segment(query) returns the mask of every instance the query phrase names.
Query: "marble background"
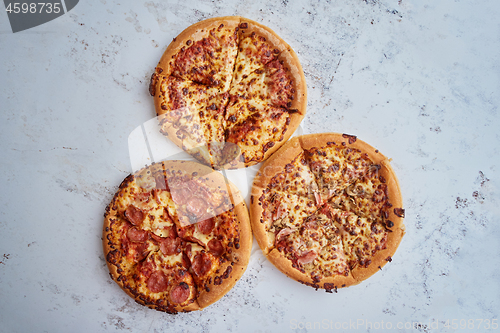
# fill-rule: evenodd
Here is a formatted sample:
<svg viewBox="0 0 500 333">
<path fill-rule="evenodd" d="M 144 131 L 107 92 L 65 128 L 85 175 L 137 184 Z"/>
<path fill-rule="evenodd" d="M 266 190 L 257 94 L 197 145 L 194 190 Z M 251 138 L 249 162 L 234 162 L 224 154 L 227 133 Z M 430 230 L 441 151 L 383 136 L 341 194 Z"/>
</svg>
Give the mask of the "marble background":
<svg viewBox="0 0 500 333">
<path fill-rule="evenodd" d="M 500 114 L 500 3 L 496 0 L 472 1 L 399 0 L 275 1 L 224 0 L 142 1 L 82 0 L 71 12 L 49 23 L 13 35 L 5 11 L 0 11 L 0 154 L 0 332 L 299 332 L 332 331 L 375 332 L 390 328 L 396 332 L 452 332 L 465 330 L 483 333 L 498 330 L 500 300 L 500 220 Z M 187 26 L 202 19 L 226 15 L 242 15 L 271 27 L 295 49 L 304 69 L 308 86 L 308 112 L 300 129 L 303 133 L 336 132 L 354 134 L 389 156 L 400 180 L 406 211 L 407 233 L 392 262 L 381 271 L 360 285 L 329 294 L 295 283 L 276 270 L 262 255 L 255 242 L 249 268 L 236 286 L 219 302 L 201 312 L 171 316 L 137 305 L 109 278 L 101 247 L 102 214 L 120 182 L 132 170 L 127 138 L 134 129 L 154 117 L 152 98 L 148 94 L 149 77 L 168 43 Z"/>
</svg>

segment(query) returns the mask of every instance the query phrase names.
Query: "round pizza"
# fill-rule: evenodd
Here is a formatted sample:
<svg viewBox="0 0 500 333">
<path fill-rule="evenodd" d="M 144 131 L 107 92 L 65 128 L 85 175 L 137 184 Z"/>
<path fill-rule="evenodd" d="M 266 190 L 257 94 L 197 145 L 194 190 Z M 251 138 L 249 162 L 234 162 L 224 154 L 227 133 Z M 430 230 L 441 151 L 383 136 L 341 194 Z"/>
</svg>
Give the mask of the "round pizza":
<svg viewBox="0 0 500 333">
<path fill-rule="evenodd" d="M 247 207 L 239 191 L 220 174 L 209 167 L 188 161 L 168 161 L 151 165 L 125 178 L 106 210 L 103 233 L 103 247 L 110 275 L 124 291 L 139 303 L 158 310 L 173 313 L 190 311 L 202 309 L 218 300 L 230 290 L 246 269 L 252 245 L 252 236 Z"/>
<path fill-rule="evenodd" d="M 317 288 L 324 288 L 328 292 L 359 283 L 375 273 L 391 260 L 404 234 L 402 198 L 397 178 L 386 157 L 377 150 L 352 135 L 330 133 L 295 136 L 263 164 L 254 181 L 250 203 L 250 213 L 253 232 L 263 252 L 274 265 L 288 276 L 304 284 Z"/>
<path fill-rule="evenodd" d="M 295 52 L 275 32 L 259 23 L 240 17 L 233 16 L 208 19 L 192 25 L 177 36 L 167 48 L 151 77 L 150 92 L 154 99 L 161 132 L 201 162 L 216 168 L 237 168 L 253 165 L 265 160 L 285 142 L 297 128 L 306 113 L 306 83 L 302 68 Z"/>
</svg>

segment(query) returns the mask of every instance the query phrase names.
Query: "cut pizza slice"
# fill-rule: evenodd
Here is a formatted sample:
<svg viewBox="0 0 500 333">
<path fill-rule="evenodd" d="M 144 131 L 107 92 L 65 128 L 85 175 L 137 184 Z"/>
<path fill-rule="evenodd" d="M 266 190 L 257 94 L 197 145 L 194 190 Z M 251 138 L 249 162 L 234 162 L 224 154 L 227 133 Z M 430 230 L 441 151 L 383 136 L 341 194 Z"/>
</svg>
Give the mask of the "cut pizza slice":
<svg viewBox="0 0 500 333">
<path fill-rule="evenodd" d="M 238 53 L 235 64 L 232 86 L 239 85 L 240 81 L 253 72 L 264 67 L 268 63 L 276 59 L 278 55 L 290 47 L 283 40 L 276 35 L 276 33 L 269 28 L 254 21 L 242 18 L 238 32 L 239 36 Z"/>
<path fill-rule="evenodd" d="M 320 189 L 323 201 L 327 201 L 338 192 L 343 190 L 369 171 L 374 165 L 367 154 L 358 149 L 344 146 L 330 141 L 326 146 L 306 148 L 305 155 L 311 170 L 315 176 L 318 185 Z"/>
<path fill-rule="evenodd" d="M 292 119 L 286 109 L 279 108 L 254 104 L 249 101 L 241 101 L 227 108 L 226 115 L 227 117 L 225 135 L 225 141 L 233 146 L 227 145 L 231 150 L 223 155 L 230 157 L 226 159 L 226 164 L 231 168 L 236 168 L 251 165 L 260 162 L 273 153 L 290 135 L 289 127 Z M 239 151 L 239 156 L 235 159 L 233 150 L 236 146 Z"/>
<path fill-rule="evenodd" d="M 217 167 L 224 144 L 224 129 L 225 125 L 224 112 L 228 99 L 228 94 L 219 94 L 217 88 L 208 88 L 203 85 L 169 76 L 162 76 L 156 86 L 158 97 L 155 101 L 157 107 L 161 132 L 168 137 L 176 144 L 181 147 L 202 162 Z"/>
<path fill-rule="evenodd" d="M 297 230 L 301 227 L 303 219 L 313 213 L 316 209 L 315 202 L 307 198 L 293 194 L 254 186 L 251 198 L 254 209 L 251 213 L 252 216 L 260 216 L 259 221 L 259 228 L 254 228 L 254 233 L 263 252 L 267 255 L 279 242 L 280 238 Z"/>
<path fill-rule="evenodd" d="M 280 150 L 280 157 L 266 161 L 257 174 L 254 181 L 255 186 L 267 188 L 274 191 L 283 192 L 305 197 L 315 201 L 316 206 L 322 205 L 322 201 L 314 175 L 310 169 L 304 152 L 298 141 L 293 140 L 287 142 Z"/>
<path fill-rule="evenodd" d="M 223 17 L 199 22 L 189 27 L 180 34 L 174 40 L 168 47 L 161 59 L 156 69 L 155 73 L 160 73 L 166 76 L 173 76 L 202 84 L 207 86 L 217 88 L 221 93 L 228 92 L 231 81 L 236 58 L 238 51 L 238 25 L 241 21 L 236 17 Z"/>
</svg>

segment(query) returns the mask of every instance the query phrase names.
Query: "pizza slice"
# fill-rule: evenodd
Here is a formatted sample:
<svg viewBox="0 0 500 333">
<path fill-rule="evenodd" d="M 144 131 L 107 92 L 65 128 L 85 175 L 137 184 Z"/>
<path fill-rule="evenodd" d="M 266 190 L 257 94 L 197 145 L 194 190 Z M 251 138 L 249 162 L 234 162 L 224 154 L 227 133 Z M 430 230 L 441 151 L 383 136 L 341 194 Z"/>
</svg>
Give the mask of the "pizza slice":
<svg viewBox="0 0 500 333">
<path fill-rule="evenodd" d="M 251 20 L 242 19 L 238 32 L 239 36 L 238 53 L 235 64 L 232 83 L 233 86 L 238 85 L 242 79 L 257 70 L 262 68 L 268 63 L 276 59 L 278 55 L 290 47 L 284 41 L 277 37 L 275 33 L 269 28 Z"/>
<path fill-rule="evenodd" d="M 291 135 L 290 130 L 292 118 L 286 109 L 279 108 L 254 104 L 250 101 L 241 101 L 232 105 L 226 109 L 226 119 L 225 140 L 231 150 L 223 155 L 231 158 L 226 159 L 226 164 L 232 168 L 246 166 L 261 162 L 274 152 Z M 235 154 L 233 149 L 237 149 L 238 157 L 234 158 Z"/>
<path fill-rule="evenodd" d="M 259 171 L 254 181 L 255 186 L 266 187 L 271 190 L 293 194 L 298 196 L 302 196 L 314 201 L 316 206 L 322 205 L 322 201 L 314 175 L 310 169 L 304 151 L 297 141 L 288 141 L 280 150 L 280 157 L 265 163 Z"/>
<path fill-rule="evenodd" d="M 219 94 L 217 88 L 210 88 L 200 84 L 170 76 L 162 76 L 156 84 L 158 97 L 155 101 L 157 106 L 160 131 L 178 145 L 202 162 L 208 165 L 217 166 L 219 162 L 225 140 L 224 131 L 225 124 L 224 113 L 225 107 L 228 102 L 228 94 Z"/>
<path fill-rule="evenodd" d="M 216 88 L 222 93 L 227 92 L 231 83 L 236 58 L 238 51 L 238 31 L 239 18 L 235 17 L 222 17 L 224 18 L 209 19 L 192 25 L 185 30 L 168 46 L 157 67 L 156 72 L 160 72 L 166 76 L 172 76 Z"/>
<path fill-rule="evenodd" d="M 368 172 L 374 164 L 369 158 L 367 154 L 358 149 L 351 147 L 346 147 L 341 144 L 337 144 L 334 142 L 328 142 L 327 146 L 313 147 L 305 149 L 305 155 L 311 170 L 315 176 L 316 181 L 321 190 L 322 201 L 326 201 L 340 191 L 344 189 Z"/>
</svg>

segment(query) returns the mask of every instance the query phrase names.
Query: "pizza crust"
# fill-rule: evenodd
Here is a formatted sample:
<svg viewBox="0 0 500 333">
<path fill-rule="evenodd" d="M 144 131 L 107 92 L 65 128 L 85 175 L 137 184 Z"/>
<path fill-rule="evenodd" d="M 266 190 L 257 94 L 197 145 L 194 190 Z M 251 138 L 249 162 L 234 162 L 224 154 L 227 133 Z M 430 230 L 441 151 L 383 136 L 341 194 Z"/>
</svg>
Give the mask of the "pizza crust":
<svg viewBox="0 0 500 333">
<path fill-rule="evenodd" d="M 387 157 L 368 144 L 350 135 L 335 133 L 322 133 L 320 134 L 311 134 L 292 138 L 287 143 L 262 165 L 254 180 L 251 195 L 250 214 L 253 232 L 260 247 L 268 259 L 281 271 L 293 279 L 307 285 L 317 288 L 322 288 L 328 291 L 357 284 L 368 278 L 381 269 L 386 263 L 390 262 L 405 233 L 405 227 L 403 223 L 404 211 L 397 211 L 403 204 L 399 183 Z M 371 263 L 366 267 L 357 266 L 351 269 L 348 277 L 340 274 L 322 278 L 320 281 L 313 281 L 310 275 L 302 272 L 292 266 L 292 261 L 284 257 L 282 253 L 275 248 L 273 237 L 269 237 L 266 224 L 261 222 L 264 210 L 259 199 L 265 191 L 272 178 L 297 156 L 305 150 L 326 146 L 332 142 L 345 147 L 356 148 L 365 153 L 374 164 L 380 165 L 378 172 L 386 181 L 389 200 L 392 206 L 385 220 L 391 221 L 393 225 L 388 233 L 386 247 L 385 249 L 377 251 L 371 259 Z"/>
<path fill-rule="evenodd" d="M 138 303 L 154 309 L 171 313 L 200 310 L 217 301 L 229 291 L 243 274 L 248 264 L 252 245 L 252 235 L 248 212 L 244 200 L 236 186 L 225 179 L 222 174 L 198 163 L 187 161 L 167 161 L 161 163 L 157 163 L 140 170 L 133 175 L 129 175 L 121 184 L 113 199 L 106 209 L 103 227 L 103 249 L 106 261 L 111 277 L 120 287 L 124 291 Z M 221 189 L 227 192 L 231 203 L 235 204 L 233 210 L 237 225 L 239 236 L 239 248 L 232 248 L 230 255 L 231 260 L 226 260 L 219 266 L 218 273 L 211 280 L 210 291 L 201 290 L 197 298 L 182 304 L 165 306 L 166 299 L 161 303 L 156 302 L 140 292 L 133 286 L 129 284 L 127 279 L 124 275 L 128 268 L 122 265 L 130 262 L 122 262 L 122 255 L 120 251 L 121 240 L 117 239 L 118 234 L 114 227 L 114 223 L 121 219 L 118 200 L 122 200 L 123 191 L 134 182 L 140 181 L 143 188 L 155 188 L 153 175 L 164 170 L 181 170 L 185 174 L 192 174 L 203 180 L 203 184 L 212 189 Z"/>
</svg>

